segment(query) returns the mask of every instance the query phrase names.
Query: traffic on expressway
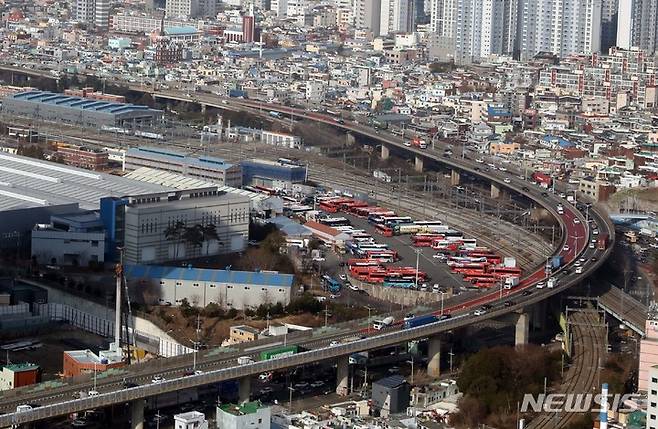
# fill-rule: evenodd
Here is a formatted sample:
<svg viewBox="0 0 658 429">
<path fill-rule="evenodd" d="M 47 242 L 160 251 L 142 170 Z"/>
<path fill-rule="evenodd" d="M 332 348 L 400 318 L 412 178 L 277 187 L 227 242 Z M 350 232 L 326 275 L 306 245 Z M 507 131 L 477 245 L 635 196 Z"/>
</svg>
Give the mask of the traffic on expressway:
<svg viewBox="0 0 658 429">
<path fill-rule="evenodd" d="M 404 146 L 402 140 L 395 136 L 382 134 L 371 128 L 348 121 L 338 121 L 331 116 L 245 100 L 226 99 L 196 93 L 194 98 L 177 93 L 173 98 L 224 108 L 228 105 L 265 109 L 289 114 L 336 126 L 345 130 L 366 135 L 382 143 L 481 177 L 528 197 L 550 212 L 561 225 L 563 239 L 556 254 L 563 256 L 564 266 L 548 274 L 543 266 L 525 277 L 517 287 L 489 292 L 467 302 L 443 309 L 443 313 L 450 313 L 452 317 L 415 328 L 405 329 L 395 326 L 378 331 L 370 330 L 368 320 L 356 321 L 331 333 L 312 333 L 289 337 L 285 340 L 288 345 L 294 344 L 308 350 L 294 355 L 240 365 L 237 357 L 249 356 L 257 358 L 258 352 L 283 344 L 280 340 L 269 340 L 222 350 L 208 350 L 193 357 L 188 355 L 130 366 L 125 374 L 107 377 L 97 381 L 96 388 L 99 395 L 75 400 L 74 393 L 91 389 L 92 381 L 88 378 L 45 390 L 24 388 L 3 392 L 0 398 L 0 427 L 50 418 L 88 409 L 122 403 L 159 394 L 257 374 L 347 356 L 355 352 L 389 346 L 413 339 L 425 338 L 483 320 L 522 310 L 577 283 L 596 269 L 609 255 L 612 243 L 604 248 L 590 245 L 595 230 L 610 237 L 614 236 L 611 224 L 592 207 L 585 216 L 575 206 L 552 194 L 545 193 L 541 189 L 527 186 L 528 182 L 515 178 L 508 180 L 498 172 L 481 172 L 476 163 L 469 160 L 447 158 L 429 149 L 423 150 Z M 359 334 L 360 339 L 344 344 L 331 346 L 331 342 Z M 550 276 L 558 281 L 553 287 L 538 287 Z M 28 403 L 34 408 L 18 413 L 16 407 Z M 565 209 L 560 215 L 556 208 L 560 203 Z M 155 376 L 163 378 L 159 383 L 151 383 Z M 157 97 L 167 97 L 167 93 L 157 93 Z M 433 313 L 439 316 L 439 311 L 434 308 Z M 583 268 L 576 271 L 575 264 Z"/>
</svg>

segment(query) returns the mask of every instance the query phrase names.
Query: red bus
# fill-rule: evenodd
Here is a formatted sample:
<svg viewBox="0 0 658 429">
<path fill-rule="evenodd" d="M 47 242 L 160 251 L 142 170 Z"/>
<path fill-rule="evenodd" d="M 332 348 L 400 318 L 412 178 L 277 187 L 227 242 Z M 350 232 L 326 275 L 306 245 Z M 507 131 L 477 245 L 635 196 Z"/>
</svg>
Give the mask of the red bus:
<svg viewBox="0 0 658 429">
<path fill-rule="evenodd" d="M 392 237 L 393 235 L 393 229 L 390 227 L 386 226 L 382 224 L 377 224 L 375 227 L 376 232 L 384 236 L 388 237 Z"/>
<path fill-rule="evenodd" d="M 430 247 L 435 240 L 440 240 L 444 238 L 444 236 L 436 234 L 416 234 L 411 237 L 413 246 L 418 247 Z"/>
<path fill-rule="evenodd" d="M 521 275 L 521 269 L 517 267 L 495 267 L 489 271 L 500 278 L 505 277 L 520 277 Z"/>
<path fill-rule="evenodd" d="M 322 201 L 324 202 L 320 202 L 319 206 L 318 206 L 320 210 L 330 213 L 335 213 L 339 210 L 336 204 L 330 201 Z"/>
<path fill-rule="evenodd" d="M 369 259 L 380 259 L 380 257 L 385 256 L 389 256 L 394 259 L 392 260 L 396 260 L 398 259 L 398 255 L 397 251 L 390 249 L 382 249 L 378 250 L 367 250 L 365 253 L 366 258 Z"/>
<path fill-rule="evenodd" d="M 368 273 L 367 279 L 366 281 L 367 281 L 371 283 L 383 283 L 386 277 L 386 271 L 384 270 L 379 270 Z"/>
<path fill-rule="evenodd" d="M 352 259 L 348 259 L 347 263 L 348 267 L 357 266 L 379 266 L 380 264 L 379 262 L 371 259 L 355 258 L 350 258 Z"/>
</svg>

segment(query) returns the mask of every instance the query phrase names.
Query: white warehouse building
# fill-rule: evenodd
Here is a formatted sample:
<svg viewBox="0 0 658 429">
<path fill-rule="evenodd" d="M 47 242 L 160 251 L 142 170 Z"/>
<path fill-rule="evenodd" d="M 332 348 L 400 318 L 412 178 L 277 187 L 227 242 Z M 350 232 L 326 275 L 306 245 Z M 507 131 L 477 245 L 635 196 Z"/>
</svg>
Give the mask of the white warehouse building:
<svg viewBox="0 0 658 429">
<path fill-rule="evenodd" d="M 262 304 L 271 304 L 280 303 L 286 306 L 290 302 L 294 276 L 290 274 L 281 274 L 277 272 L 252 272 L 225 270 L 139 265 L 129 265 L 126 269 L 126 276 L 131 292 L 137 300 L 141 300 L 148 304 L 171 304 L 178 305 L 186 298 L 191 305 L 204 307 L 212 302 L 218 304 L 224 308 L 234 308 L 240 310 L 257 307 Z"/>
</svg>

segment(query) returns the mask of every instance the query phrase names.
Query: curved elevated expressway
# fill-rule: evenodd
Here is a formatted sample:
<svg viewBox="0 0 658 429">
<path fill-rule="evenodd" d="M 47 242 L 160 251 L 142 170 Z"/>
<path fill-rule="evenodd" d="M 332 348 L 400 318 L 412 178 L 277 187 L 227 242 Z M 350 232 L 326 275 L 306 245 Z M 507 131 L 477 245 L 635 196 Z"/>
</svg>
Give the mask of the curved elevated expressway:
<svg viewBox="0 0 658 429">
<path fill-rule="evenodd" d="M 143 398 L 156 395 L 233 379 L 247 380 L 251 376 L 267 371 L 284 369 L 326 360 L 338 360 L 338 385 L 347 381 L 347 356 L 356 352 L 390 346 L 414 339 L 430 338 L 430 354 L 438 355 L 441 349 L 431 344 L 442 333 L 490 318 L 496 318 L 516 313 L 522 318 L 525 309 L 576 284 L 589 275 L 608 257 L 614 242 L 614 229 L 607 216 L 593 208 L 589 209 L 589 215 L 601 233 L 610 235 L 610 243 L 604 251 L 589 248 L 590 226 L 582 213 L 569 203 L 552 195 L 545 197 L 540 189 L 526 186 L 527 182 L 514 178 L 507 184 L 499 173 L 478 171 L 476 163 L 442 157 L 435 152 L 406 147 L 398 137 L 381 135 L 371 128 L 347 121 L 339 123 L 332 117 L 286 107 L 242 100 L 227 99 L 205 94 L 195 94 L 191 97 L 179 92 L 167 91 L 153 94 L 158 97 L 198 103 L 223 109 L 261 108 L 329 124 L 379 140 L 381 144 L 408 152 L 419 158 L 445 164 L 457 171 L 479 176 L 502 188 L 524 195 L 550 212 L 561 224 L 563 240 L 557 253 L 564 257 L 565 266 L 552 274 L 560 279 L 557 287 L 550 289 L 536 289 L 535 284 L 545 278 L 543 267 L 531 273 L 513 290 L 497 291 L 483 294 L 474 299 L 443 310 L 452 314 L 451 319 L 406 330 L 394 326 L 387 330 L 372 332 L 368 329 L 368 320 L 355 321 L 325 330 L 320 329 L 287 337 L 287 344 L 297 344 L 308 350 L 295 355 L 243 365 L 236 364 L 239 356 L 256 356 L 258 352 L 281 345 L 283 341 L 273 338 L 229 349 L 212 349 L 199 353 L 196 366 L 205 372 L 197 375 L 186 375 L 192 367 L 192 356 L 161 359 L 128 367 L 125 374 L 99 379 L 97 384 L 98 396 L 72 400 L 74 392 L 91 390 L 93 385 L 90 378 L 66 380 L 62 386 L 44 389 L 35 386 L 3 392 L 0 396 L 0 412 L 7 413 L 0 416 L 0 427 L 46 419 L 85 410 L 128 402 L 141 405 L 143 414 Z M 331 341 L 356 335 L 361 335 L 363 339 L 336 346 L 329 346 Z M 580 257 L 587 258 L 582 274 L 577 274 L 569 267 Z M 480 316 L 475 316 L 472 311 L 486 303 L 492 305 L 492 309 Z M 17 405 L 30 404 L 36 407 L 29 411 L 15 412 Z M 167 381 L 155 384 L 149 382 L 154 375 L 163 375 Z M 131 388 L 123 388 L 124 379 L 141 385 Z M 559 202 L 564 206 L 564 215 L 558 215 L 555 208 Z M 438 365 L 437 356 L 430 356 L 430 365 Z M 513 297 L 515 304 L 506 307 L 503 302 Z M 535 292 L 526 296 L 522 291 L 533 288 Z M 561 250 L 566 243 L 570 251 Z"/>
</svg>

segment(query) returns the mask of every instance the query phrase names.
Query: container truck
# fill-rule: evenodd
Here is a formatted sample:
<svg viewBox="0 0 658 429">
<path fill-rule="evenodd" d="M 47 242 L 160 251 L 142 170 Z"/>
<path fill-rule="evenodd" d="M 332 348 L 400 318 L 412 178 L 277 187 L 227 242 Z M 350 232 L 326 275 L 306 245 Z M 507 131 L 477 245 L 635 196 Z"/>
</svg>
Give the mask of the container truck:
<svg viewBox="0 0 658 429">
<path fill-rule="evenodd" d="M 298 352 L 298 345 L 292 345 L 290 346 L 286 346 L 277 348 L 270 350 L 260 352 L 260 360 L 268 360 L 272 359 L 285 357 L 293 355 Z"/>
<path fill-rule="evenodd" d="M 519 277 L 507 277 L 506 279 L 505 277 L 504 289 L 511 289 L 514 287 L 518 286 L 519 282 Z"/>
<path fill-rule="evenodd" d="M 436 316 L 432 315 L 426 315 L 424 316 L 418 316 L 412 319 L 405 321 L 404 325 L 404 329 L 409 329 L 421 326 L 428 324 L 437 322 L 438 320 Z"/>
<path fill-rule="evenodd" d="M 564 259 L 562 255 L 556 255 L 555 257 L 554 255 L 551 261 L 551 269 L 555 270 L 559 268 L 563 265 L 563 261 Z"/>
<path fill-rule="evenodd" d="M 606 250 L 606 249 L 608 245 L 608 234 L 599 234 L 597 241 L 597 249 L 602 251 Z"/>
<path fill-rule="evenodd" d="M 237 361 L 239 365 L 244 365 L 254 363 L 254 359 L 248 356 L 242 356 L 237 358 Z"/>
<path fill-rule="evenodd" d="M 389 316 L 381 320 L 376 320 L 373 324 L 373 329 L 378 330 L 380 330 L 393 324 L 395 320 L 392 316 Z"/>
<path fill-rule="evenodd" d="M 553 277 L 552 277 L 548 279 L 547 284 L 547 288 L 551 289 L 552 288 L 556 287 L 558 282 L 557 283 L 557 279 Z"/>
</svg>

